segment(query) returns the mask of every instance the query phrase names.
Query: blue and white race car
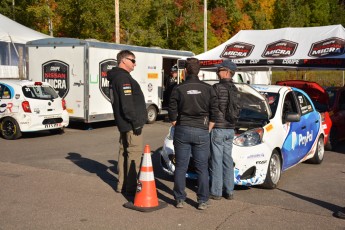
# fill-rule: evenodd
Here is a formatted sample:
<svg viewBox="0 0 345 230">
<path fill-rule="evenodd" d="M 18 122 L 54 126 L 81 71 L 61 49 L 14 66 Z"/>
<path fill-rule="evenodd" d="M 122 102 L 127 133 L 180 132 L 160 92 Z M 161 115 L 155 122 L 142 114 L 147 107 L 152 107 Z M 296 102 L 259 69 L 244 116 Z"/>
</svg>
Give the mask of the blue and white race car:
<svg viewBox="0 0 345 230">
<path fill-rule="evenodd" d="M 262 185 L 268 188 L 276 188 L 282 172 L 298 164 L 307 160 L 318 165 L 323 161 L 324 155 L 324 131 L 322 127 L 321 116 L 316 110 L 309 96 L 303 91 L 296 88 L 274 85 L 258 85 L 236 84 L 240 94 L 240 99 L 242 107 L 239 120 L 236 126 L 236 135 L 233 142 L 233 149 L 232 154 L 235 166 L 234 171 L 235 184 L 248 186 L 255 185 Z M 161 164 L 164 171 L 172 176 L 175 169 L 173 139 L 173 126 L 165 139 L 163 148 L 161 152 Z M 190 165 L 186 177 L 191 178 L 197 178 L 193 168 L 193 160 L 190 160 Z"/>
</svg>

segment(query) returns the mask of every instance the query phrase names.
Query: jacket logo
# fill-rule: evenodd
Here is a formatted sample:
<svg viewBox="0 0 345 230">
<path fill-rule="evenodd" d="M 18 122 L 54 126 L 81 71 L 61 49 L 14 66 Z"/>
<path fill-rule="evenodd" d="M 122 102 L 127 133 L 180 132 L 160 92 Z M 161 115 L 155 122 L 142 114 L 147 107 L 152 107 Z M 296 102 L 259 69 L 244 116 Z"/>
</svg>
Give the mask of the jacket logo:
<svg viewBox="0 0 345 230">
<path fill-rule="evenodd" d="M 187 94 L 201 94 L 201 91 L 197 90 L 189 90 L 188 89 Z"/>
</svg>

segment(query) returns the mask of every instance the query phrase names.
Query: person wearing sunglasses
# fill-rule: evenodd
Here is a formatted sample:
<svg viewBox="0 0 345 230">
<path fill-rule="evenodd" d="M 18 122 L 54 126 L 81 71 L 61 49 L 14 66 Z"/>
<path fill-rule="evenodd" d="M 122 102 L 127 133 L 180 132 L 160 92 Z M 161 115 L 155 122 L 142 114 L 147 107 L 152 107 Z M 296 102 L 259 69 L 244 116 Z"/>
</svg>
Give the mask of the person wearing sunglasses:
<svg viewBox="0 0 345 230">
<path fill-rule="evenodd" d="M 137 81 L 130 74 L 134 69 L 136 65 L 135 55 L 130 50 L 122 50 L 117 55 L 117 59 L 118 67 L 114 67 L 107 72 L 107 78 L 109 82 L 110 97 L 114 115 L 120 135 L 119 145 L 120 144 L 118 160 L 118 182 L 116 191 L 124 193 L 128 196 L 134 196 L 136 191 L 137 183 L 137 178 L 140 168 L 140 164 L 143 147 L 143 142 L 142 129 L 147 120 L 146 105 L 144 95 Z"/>
</svg>

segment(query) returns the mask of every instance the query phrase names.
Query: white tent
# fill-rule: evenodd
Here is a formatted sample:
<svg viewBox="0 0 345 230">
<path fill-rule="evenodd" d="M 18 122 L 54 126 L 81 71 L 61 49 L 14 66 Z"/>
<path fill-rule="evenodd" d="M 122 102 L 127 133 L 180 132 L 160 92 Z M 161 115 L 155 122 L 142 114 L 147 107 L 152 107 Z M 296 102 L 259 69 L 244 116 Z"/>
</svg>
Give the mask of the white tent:
<svg viewBox="0 0 345 230">
<path fill-rule="evenodd" d="M 286 28 L 267 30 L 242 30 L 226 42 L 211 50 L 196 56 L 201 62 L 203 68 L 211 67 L 218 63 L 222 62 L 222 59 L 230 59 L 237 64 L 239 69 L 261 70 L 284 69 L 292 68 L 299 69 L 345 69 L 345 28 L 341 25 L 329 25 L 331 26 L 295 28 Z"/>
<path fill-rule="evenodd" d="M 0 78 L 19 78 L 19 66 L 21 62 L 25 66 L 25 45 L 28 41 L 40 39 L 45 38 L 49 38 L 50 36 L 44 34 L 31 29 L 20 24 L 0 14 Z M 20 60 L 20 55 L 23 57 Z"/>
</svg>

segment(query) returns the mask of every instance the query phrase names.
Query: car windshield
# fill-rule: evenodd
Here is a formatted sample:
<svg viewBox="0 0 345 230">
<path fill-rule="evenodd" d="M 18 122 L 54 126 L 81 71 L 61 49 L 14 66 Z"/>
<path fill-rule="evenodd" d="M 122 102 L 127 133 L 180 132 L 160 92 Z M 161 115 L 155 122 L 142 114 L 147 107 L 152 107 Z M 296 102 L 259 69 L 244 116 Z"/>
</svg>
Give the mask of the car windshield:
<svg viewBox="0 0 345 230">
<path fill-rule="evenodd" d="M 248 93 L 241 92 L 240 94 L 241 108 L 240 116 L 240 120 L 245 120 L 249 121 L 256 120 L 266 120 L 268 119 L 267 110 L 265 103 L 262 101 L 258 100 L 258 98 Z"/>
<path fill-rule="evenodd" d="M 33 99 L 50 100 L 58 98 L 58 95 L 56 91 L 51 87 L 47 85 L 27 85 L 29 86 L 24 86 L 22 87 L 23 93 L 25 97 Z"/>
<path fill-rule="evenodd" d="M 274 117 L 277 109 L 279 98 L 279 93 L 274 93 L 266 92 L 261 93 L 264 95 L 270 107 L 272 113 L 272 117 Z"/>
</svg>

